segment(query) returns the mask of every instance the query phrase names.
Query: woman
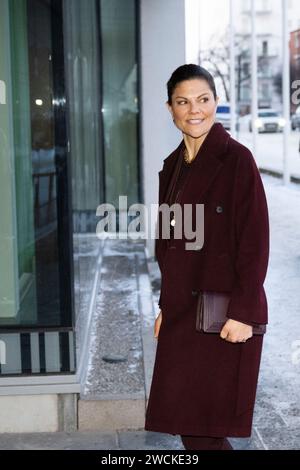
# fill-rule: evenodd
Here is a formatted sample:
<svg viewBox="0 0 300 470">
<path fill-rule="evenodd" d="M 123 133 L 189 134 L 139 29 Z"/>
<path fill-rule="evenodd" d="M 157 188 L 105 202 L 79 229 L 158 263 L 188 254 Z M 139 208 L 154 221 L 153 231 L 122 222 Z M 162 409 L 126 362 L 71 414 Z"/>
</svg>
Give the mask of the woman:
<svg viewBox="0 0 300 470">
<path fill-rule="evenodd" d="M 163 169 L 159 173 L 159 205 L 164 204 L 204 204 L 204 243 L 193 250 L 187 250 L 185 234 L 180 238 L 174 237 L 175 222 L 171 220 L 171 233 L 169 239 L 157 236 L 155 247 L 156 256 L 161 272 L 160 312 L 155 322 L 154 335 L 158 340 L 150 394 L 146 413 L 145 430 L 180 435 L 185 449 L 232 449 L 227 437 L 246 437 L 251 435 L 253 412 L 263 340 L 263 336 L 253 335 L 252 326 L 267 323 L 267 303 L 263 285 L 266 274 L 269 254 L 269 225 L 266 199 L 260 175 L 251 152 L 229 135 L 215 117 L 218 100 L 213 77 L 203 68 L 193 64 L 186 64 L 176 69 L 169 80 L 167 105 L 176 126 L 182 133 L 183 139 L 180 144 L 164 161 Z M 210 334 L 197 331 L 195 325 L 198 292 L 202 290 L 231 293 L 227 319 L 220 334 Z"/>
</svg>

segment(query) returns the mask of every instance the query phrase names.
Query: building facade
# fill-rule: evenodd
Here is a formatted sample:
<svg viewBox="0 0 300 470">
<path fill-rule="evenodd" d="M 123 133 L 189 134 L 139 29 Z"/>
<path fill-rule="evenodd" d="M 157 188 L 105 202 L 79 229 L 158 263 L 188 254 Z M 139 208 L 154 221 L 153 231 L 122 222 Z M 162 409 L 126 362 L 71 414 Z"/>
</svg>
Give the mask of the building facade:
<svg viewBox="0 0 300 470">
<path fill-rule="evenodd" d="M 281 90 L 280 92 L 281 81 L 282 59 L 282 4 L 281 0 L 255 0 L 257 44 L 258 76 L 258 106 L 273 108 L 281 112 L 282 108 Z M 235 18 L 237 53 L 237 64 L 238 76 L 237 80 L 238 88 L 237 92 L 239 104 L 242 112 L 250 112 L 251 98 L 251 0 L 242 0 L 234 3 L 235 7 Z M 287 0 L 288 14 L 288 25 L 290 32 L 300 24 L 300 14 L 299 5 L 296 0 Z"/>
<path fill-rule="evenodd" d="M 0 0 L 0 158 L 1 215 L 0 236 L 0 432 L 61 430 L 76 428 L 76 405 L 88 359 L 89 317 L 92 307 L 93 286 L 97 270 L 98 247 L 94 237 L 97 223 L 96 209 L 103 202 L 112 204 L 118 209 L 118 195 L 127 195 L 128 205 L 139 202 L 149 205 L 157 202 L 157 173 L 161 168 L 162 160 L 177 144 L 178 136 L 171 124 L 166 108 L 166 82 L 174 68 L 185 62 L 185 31 L 184 0 L 89 0 Z M 154 241 L 149 240 L 146 244 L 152 254 Z M 21 423 L 18 418 L 20 407 L 24 415 Z"/>
</svg>

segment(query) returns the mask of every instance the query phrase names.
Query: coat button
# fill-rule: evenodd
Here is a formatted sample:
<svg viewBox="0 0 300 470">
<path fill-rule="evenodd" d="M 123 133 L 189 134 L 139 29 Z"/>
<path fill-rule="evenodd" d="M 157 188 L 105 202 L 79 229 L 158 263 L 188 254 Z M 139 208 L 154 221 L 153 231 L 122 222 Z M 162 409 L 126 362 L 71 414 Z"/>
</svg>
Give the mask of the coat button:
<svg viewBox="0 0 300 470">
<path fill-rule="evenodd" d="M 221 206 L 217 206 L 216 209 L 217 214 L 218 213 L 222 213 L 223 211 L 223 207 Z"/>
<path fill-rule="evenodd" d="M 197 296 L 198 292 L 197 290 L 192 290 L 192 296 Z"/>
</svg>

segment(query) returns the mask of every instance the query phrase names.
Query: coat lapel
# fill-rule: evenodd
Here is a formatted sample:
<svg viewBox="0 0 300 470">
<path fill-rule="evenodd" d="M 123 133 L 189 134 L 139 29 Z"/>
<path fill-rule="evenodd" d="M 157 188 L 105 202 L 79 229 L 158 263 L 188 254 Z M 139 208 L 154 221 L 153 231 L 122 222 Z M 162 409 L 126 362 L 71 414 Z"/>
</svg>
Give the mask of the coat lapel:
<svg viewBox="0 0 300 470">
<path fill-rule="evenodd" d="M 164 159 L 164 165 L 162 170 L 158 173 L 159 177 L 159 204 L 160 204 L 168 200 L 168 197 L 171 189 L 170 185 L 171 181 L 176 169 L 176 166 L 181 150 L 184 146 L 184 141 L 182 140 L 179 145 L 168 157 Z"/>
<path fill-rule="evenodd" d="M 191 170 L 186 183 L 184 189 L 181 199 L 181 203 L 192 203 L 196 201 L 201 201 L 224 164 L 223 159 L 220 157 L 226 153 L 230 136 L 220 123 L 214 123 L 209 132 L 192 164 Z M 170 189 L 170 183 L 176 167 L 181 151 L 184 146 L 183 138 L 179 145 L 172 154 L 167 157 L 164 161 L 164 167 L 159 173 L 159 183 L 160 189 L 159 200 L 159 204 L 166 202 Z"/>
</svg>

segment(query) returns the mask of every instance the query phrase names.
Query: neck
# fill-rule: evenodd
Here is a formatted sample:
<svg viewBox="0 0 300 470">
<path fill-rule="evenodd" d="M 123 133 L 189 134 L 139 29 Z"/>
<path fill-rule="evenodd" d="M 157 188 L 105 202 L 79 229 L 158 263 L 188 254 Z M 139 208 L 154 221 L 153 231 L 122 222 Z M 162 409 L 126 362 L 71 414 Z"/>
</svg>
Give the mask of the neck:
<svg viewBox="0 0 300 470">
<path fill-rule="evenodd" d="M 184 141 L 189 157 L 190 161 L 194 159 L 198 153 L 210 129 L 206 132 L 206 133 L 196 138 L 190 136 L 190 135 L 183 133 L 183 137 Z"/>
</svg>

